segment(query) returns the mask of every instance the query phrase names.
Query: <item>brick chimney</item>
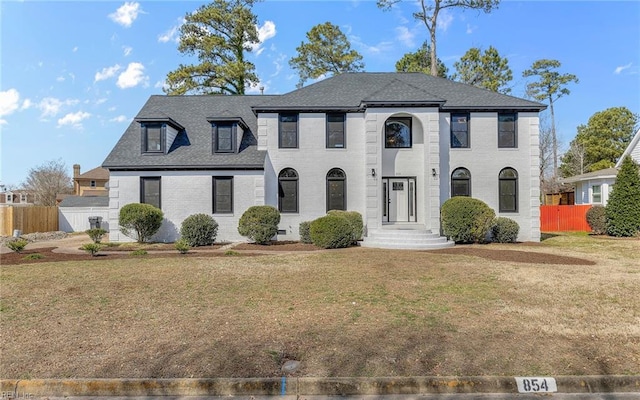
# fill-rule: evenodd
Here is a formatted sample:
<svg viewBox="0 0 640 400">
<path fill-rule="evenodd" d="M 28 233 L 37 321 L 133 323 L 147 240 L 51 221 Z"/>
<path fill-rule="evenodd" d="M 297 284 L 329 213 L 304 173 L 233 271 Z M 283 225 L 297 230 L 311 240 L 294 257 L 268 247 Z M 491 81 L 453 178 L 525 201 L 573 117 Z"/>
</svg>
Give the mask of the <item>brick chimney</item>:
<svg viewBox="0 0 640 400">
<path fill-rule="evenodd" d="M 80 175 L 80 165 L 78 164 L 74 164 L 73 167 L 73 177 L 76 178 Z"/>
<path fill-rule="evenodd" d="M 73 167 L 73 177 L 74 193 L 76 196 L 80 195 L 80 187 L 78 178 L 80 175 L 80 165 L 78 164 L 74 164 Z"/>
</svg>

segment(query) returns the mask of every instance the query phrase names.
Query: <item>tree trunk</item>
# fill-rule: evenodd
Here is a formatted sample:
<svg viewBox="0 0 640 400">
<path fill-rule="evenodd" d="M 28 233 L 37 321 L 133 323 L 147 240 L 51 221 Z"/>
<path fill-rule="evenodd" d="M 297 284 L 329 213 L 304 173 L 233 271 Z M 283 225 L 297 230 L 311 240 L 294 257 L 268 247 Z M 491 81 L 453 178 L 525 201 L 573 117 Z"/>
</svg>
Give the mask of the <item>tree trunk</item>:
<svg viewBox="0 0 640 400">
<path fill-rule="evenodd" d="M 557 154 L 558 149 L 556 132 L 555 123 L 554 110 L 552 97 L 549 98 L 550 104 L 551 124 L 552 140 L 553 162 L 553 175 L 554 179 L 558 177 Z"/>
</svg>

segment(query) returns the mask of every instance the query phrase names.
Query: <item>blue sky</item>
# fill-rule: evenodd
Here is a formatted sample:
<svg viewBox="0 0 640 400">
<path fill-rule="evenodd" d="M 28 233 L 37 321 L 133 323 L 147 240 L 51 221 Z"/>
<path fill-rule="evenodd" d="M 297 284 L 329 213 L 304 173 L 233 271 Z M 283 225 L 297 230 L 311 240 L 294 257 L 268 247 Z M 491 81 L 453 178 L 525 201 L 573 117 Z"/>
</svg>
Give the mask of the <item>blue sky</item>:
<svg viewBox="0 0 640 400">
<path fill-rule="evenodd" d="M 72 164 L 79 163 L 85 172 L 100 165 L 149 96 L 161 93 L 165 75 L 180 64 L 194 61 L 177 51 L 177 30 L 185 14 L 206 3 L 201 1 L 12 1 L 0 0 L 0 181 L 6 185 L 20 186 L 30 170 L 52 160 L 62 160 L 72 175 Z M 578 124 L 585 124 L 594 113 L 612 107 L 623 106 L 640 115 L 640 1 L 504 1 L 490 14 L 473 11 L 454 11 L 441 14 L 438 32 L 438 57 L 454 72 L 453 64 L 471 47 L 487 48 L 493 45 L 508 61 L 513 72 L 512 95 L 524 97 L 526 80 L 521 75 L 536 60 L 544 58 L 559 60 L 562 64 L 560 71 L 577 75 L 581 82 L 568 86 L 572 94 L 559 100 L 555 108 L 559 140 L 564 146 L 574 138 Z M 363 54 L 366 72 L 394 71 L 396 62 L 406 53 L 415 51 L 427 38 L 427 29 L 412 17 L 417 3 L 405 0 L 388 12 L 378 9 L 374 0 L 316 1 L 286 1 L 266 0 L 253 7 L 258 19 L 262 42 L 249 57 L 254 62 L 266 94 L 281 94 L 295 89 L 298 77 L 287 63 L 312 26 L 329 21 L 339 26 L 348 37 L 354 49 Z"/>
</svg>

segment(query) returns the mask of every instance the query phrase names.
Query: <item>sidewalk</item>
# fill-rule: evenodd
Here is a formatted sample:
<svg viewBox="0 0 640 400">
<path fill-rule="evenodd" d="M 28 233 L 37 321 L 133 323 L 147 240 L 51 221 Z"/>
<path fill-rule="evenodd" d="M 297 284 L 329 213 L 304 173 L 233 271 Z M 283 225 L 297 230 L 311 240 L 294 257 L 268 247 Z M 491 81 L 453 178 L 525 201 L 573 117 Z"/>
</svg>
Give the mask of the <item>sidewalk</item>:
<svg viewBox="0 0 640 400">
<path fill-rule="evenodd" d="M 514 377 L 482 376 L 480 377 L 397 377 L 375 378 L 261 378 L 177 379 L 64 379 L 0 380 L 0 390 L 3 394 L 12 393 L 16 398 L 20 395 L 66 397 L 99 396 L 120 396 L 124 397 L 147 396 L 372 396 L 468 393 L 520 393 Z M 640 398 L 640 376 L 561 376 L 555 378 L 558 393 L 638 393 Z"/>
</svg>

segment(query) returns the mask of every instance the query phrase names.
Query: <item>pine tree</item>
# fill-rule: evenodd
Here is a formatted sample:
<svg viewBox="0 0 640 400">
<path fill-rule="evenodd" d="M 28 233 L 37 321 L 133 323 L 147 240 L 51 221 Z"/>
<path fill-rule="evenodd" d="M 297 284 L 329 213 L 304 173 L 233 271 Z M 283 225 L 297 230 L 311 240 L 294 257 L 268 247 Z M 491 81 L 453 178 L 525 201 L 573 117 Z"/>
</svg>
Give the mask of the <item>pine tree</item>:
<svg viewBox="0 0 640 400">
<path fill-rule="evenodd" d="M 622 237 L 630 237 L 640 234 L 640 167 L 634 162 L 630 156 L 626 156 L 622 163 L 606 207 L 607 234 L 611 236 Z"/>
</svg>

